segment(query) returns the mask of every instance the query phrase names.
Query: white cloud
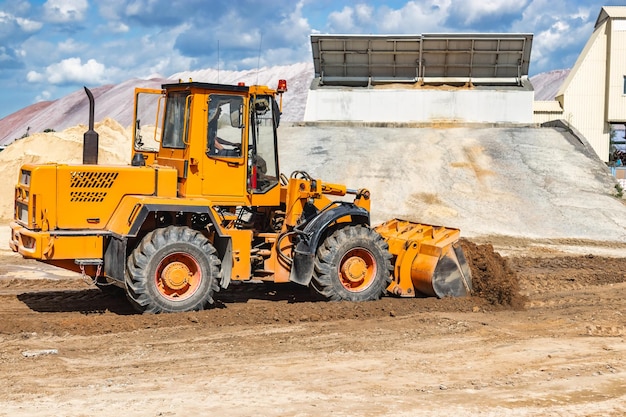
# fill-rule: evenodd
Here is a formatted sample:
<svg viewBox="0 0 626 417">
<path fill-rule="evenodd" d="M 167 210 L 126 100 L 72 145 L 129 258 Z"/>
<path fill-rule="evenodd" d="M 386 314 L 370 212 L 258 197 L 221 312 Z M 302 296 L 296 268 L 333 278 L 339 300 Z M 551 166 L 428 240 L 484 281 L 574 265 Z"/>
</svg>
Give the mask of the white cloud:
<svg viewBox="0 0 626 417">
<path fill-rule="evenodd" d="M 381 8 L 377 13 L 375 20 L 377 23 L 377 31 L 380 33 L 403 33 L 416 34 L 434 32 L 441 32 L 445 31 L 445 21 L 449 17 L 452 0 L 429 0 L 427 1 L 409 1 L 400 9 L 395 10 L 386 8 Z"/>
<path fill-rule="evenodd" d="M 532 59 L 533 65 L 542 70 L 553 64 L 554 57 L 561 51 L 580 45 L 580 50 L 591 33 L 592 23 L 572 27 L 567 21 L 560 20 L 553 23 L 550 27 L 535 34 L 533 45 L 533 54 Z"/>
<path fill-rule="evenodd" d="M 84 83 L 89 84 L 102 84 L 107 82 L 106 73 L 106 66 L 93 59 L 89 59 L 84 65 L 80 58 L 68 58 L 47 67 L 43 73 L 32 71 L 28 72 L 27 77 L 27 81 L 32 83 L 45 82 L 52 84 Z"/>
<path fill-rule="evenodd" d="M 6 47 L 0 46 L 0 62 L 6 61 L 11 59 L 11 58 L 7 53 Z"/>
<path fill-rule="evenodd" d="M 86 45 L 76 42 L 73 38 L 69 38 L 57 44 L 57 51 L 64 54 L 76 54 L 76 52 L 84 50 L 86 47 Z"/>
<path fill-rule="evenodd" d="M 305 56 L 310 57 L 310 47 L 309 36 L 312 31 L 310 24 L 303 14 L 304 1 L 297 2 L 295 9 L 281 20 L 273 35 L 277 37 L 282 37 L 282 42 L 272 45 L 265 49 L 263 65 L 278 65 L 300 60 Z"/>
<path fill-rule="evenodd" d="M 26 18 L 18 17 L 14 15 L 0 10 L 0 35 L 5 34 L 6 36 L 15 35 L 15 31 L 23 32 L 29 34 L 36 32 L 42 28 L 43 24 L 40 22 Z"/>
<path fill-rule="evenodd" d="M 47 0 L 43 6 L 45 15 L 49 21 L 57 23 L 64 23 L 84 20 L 88 6 L 87 0 Z"/>
<path fill-rule="evenodd" d="M 346 33 L 359 32 L 365 29 L 367 32 L 367 28 L 374 22 L 372 19 L 375 13 L 374 8 L 366 4 L 358 4 L 353 7 L 345 6 L 341 11 L 331 12 L 328 17 L 329 32 Z"/>
<path fill-rule="evenodd" d="M 354 14 L 354 9 L 351 7 L 345 7 L 339 12 L 332 12 L 328 17 L 329 25 L 331 29 L 334 29 L 340 32 L 350 32 L 354 31 L 355 27 Z"/>
<path fill-rule="evenodd" d="M 455 7 L 458 10 L 454 13 L 465 16 L 464 23 L 467 25 L 474 23 L 487 16 L 493 16 L 505 14 L 518 13 L 526 7 L 528 2 L 527 0 L 491 0 L 487 1 L 483 0 L 466 0 L 462 1 L 456 2 Z"/>
<path fill-rule="evenodd" d="M 9 22 L 13 19 L 14 19 L 14 16 L 10 14 L 0 10 L 0 24 L 5 24 Z"/>
<path fill-rule="evenodd" d="M 119 22 L 111 21 L 107 23 L 106 28 L 109 32 L 116 33 L 125 33 L 129 32 L 130 28 L 129 26 L 121 22 Z"/>
<path fill-rule="evenodd" d="M 50 92 L 46 90 L 42 90 L 40 94 L 36 96 L 35 101 L 38 102 L 46 101 L 50 100 L 51 96 L 52 96 Z"/>
<path fill-rule="evenodd" d="M 523 11 L 519 19 L 514 22 L 511 31 L 534 33 L 531 61 L 531 73 L 535 73 L 554 69 L 571 67 L 593 30 L 595 19 L 601 8 L 588 5 L 577 6 L 563 0 L 532 0 Z M 547 14 L 546 10 L 551 10 Z"/>
<path fill-rule="evenodd" d="M 44 75 L 35 71 L 29 71 L 26 77 L 28 82 L 32 83 L 36 83 L 44 81 L 45 78 Z"/>
<path fill-rule="evenodd" d="M 40 22 L 24 18 L 19 17 L 15 17 L 16 22 L 22 30 L 28 33 L 32 33 L 37 31 L 41 29 L 44 25 Z"/>
<path fill-rule="evenodd" d="M 137 15 L 141 14 L 142 12 L 146 6 L 150 6 L 150 0 L 147 5 L 140 1 L 133 1 L 126 5 L 125 10 L 126 14 L 130 16 Z"/>
<path fill-rule="evenodd" d="M 196 64 L 197 58 L 181 55 L 174 47 L 175 40 L 181 31 L 190 29 L 191 25 L 182 25 L 171 29 L 147 34 L 140 37 L 115 37 L 113 40 L 100 45 L 101 56 L 107 59 L 107 66 L 117 68 L 113 74 L 109 68 L 107 72 L 111 77 L 115 75 L 113 82 L 137 77 L 144 78 L 157 74 L 168 76 L 174 73 L 190 69 Z"/>
<path fill-rule="evenodd" d="M 191 67 L 191 65 L 180 65 L 179 59 L 174 59 L 167 57 L 163 57 L 165 58 L 160 59 L 155 62 L 150 63 L 149 67 L 142 67 L 140 71 L 147 75 L 142 75 L 136 74 L 135 76 L 148 79 L 153 78 L 157 76 L 161 77 L 165 76 L 166 77 L 173 73 L 172 68 L 175 68 L 179 70 L 183 70 L 187 69 Z M 194 61 L 188 58 L 183 58 L 187 62 Z"/>
<path fill-rule="evenodd" d="M 374 15 L 374 8 L 366 4 L 357 4 L 355 7 L 355 14 L 358 21 L 364 23 L 371 23 Z"/>
</svg>

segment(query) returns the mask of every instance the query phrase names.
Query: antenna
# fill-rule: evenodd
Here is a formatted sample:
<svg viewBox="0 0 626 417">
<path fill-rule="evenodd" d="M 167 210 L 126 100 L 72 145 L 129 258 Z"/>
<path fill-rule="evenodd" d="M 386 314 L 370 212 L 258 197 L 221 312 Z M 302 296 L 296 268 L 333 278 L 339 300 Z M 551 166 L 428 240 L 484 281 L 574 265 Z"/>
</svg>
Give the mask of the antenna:
<svg viewBox="0 0 626 417">
<path fill-rule="evenodd" d="M 217 41 L 217 83 L 219 84 L 220 66 L 220 49 L 219 38 Z"/>
<path fill-rule="evenodd" d="M 263 34 L 261 32 L 260 37 L 259 44 L 259 48 L 257 62 L 257 68 L 256 81 L 256 85 L 260 84 L 259 83 L 259 74 L 260 60 L 262 44 L 262 38 Z"/>
</svg>

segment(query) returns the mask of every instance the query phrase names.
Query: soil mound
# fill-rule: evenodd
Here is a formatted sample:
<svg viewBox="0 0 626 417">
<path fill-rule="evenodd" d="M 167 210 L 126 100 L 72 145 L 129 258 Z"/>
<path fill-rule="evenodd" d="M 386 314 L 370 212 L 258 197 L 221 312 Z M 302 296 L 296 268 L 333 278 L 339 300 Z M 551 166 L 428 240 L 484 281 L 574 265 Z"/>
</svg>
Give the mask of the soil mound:
<svg viewBox="0 0 626 417">
<path fill-rule="evenodd" d="M 463 249 L 472 274 L 473 295 L 483 298 L 493 305 L 497 305 L 514 309 L 523 309 L 527 298 L 520 293 L 520 287 L 517 273 L 512 270 L 507 260 L 493 250 L 493 246 L 489 244 L 477 245 L 465 239 L 461 239 L 460 243 Z"/>
</svg>

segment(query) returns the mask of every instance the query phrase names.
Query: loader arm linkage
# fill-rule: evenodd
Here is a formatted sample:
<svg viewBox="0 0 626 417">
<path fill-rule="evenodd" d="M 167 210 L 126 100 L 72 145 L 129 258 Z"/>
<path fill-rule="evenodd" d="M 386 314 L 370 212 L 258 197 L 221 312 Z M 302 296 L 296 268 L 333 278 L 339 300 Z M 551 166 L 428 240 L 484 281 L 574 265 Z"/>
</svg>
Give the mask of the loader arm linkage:
<svg viewBox="0 0 626 417">
<path fill-rule="evenodd" d="M 391 282 L 387 287 L 387 293 L 395 296 L 406 297 L 415 297 L 421 295 L 441 297 L 470 295 L 472 290 L 471 272 L 459 243 L 460 229 L 416 223 L 404 220 L 393 219 L 373 228 L 387 243 L 393 269 Z M 316 249 L 324 230 L 335 221 L 348 218 L 350 223 L 369 224 L 370 192 L 366 189 L 353 190 L 341 184 L 334 184 L 312 179 L 307 173 L 299 172 L 303 179 L 295 180 L 292 190 L 299 190 L 298 197 L 302 202 L 312 200 L 322 211 L 315 218 L 308 222 L 305 235 L 315 236 L 300 242 L 295 250 L 297 259 L 290 275 L 290 280 L 308 286 L 313 270 L 313 261 Z M 324 195 L 343 196 L 350 194 L 355 195 L 354 202 L 336 206 Z M 293 223 L 302 213 L 297 210 L 291 216 Z"/>
</svg>

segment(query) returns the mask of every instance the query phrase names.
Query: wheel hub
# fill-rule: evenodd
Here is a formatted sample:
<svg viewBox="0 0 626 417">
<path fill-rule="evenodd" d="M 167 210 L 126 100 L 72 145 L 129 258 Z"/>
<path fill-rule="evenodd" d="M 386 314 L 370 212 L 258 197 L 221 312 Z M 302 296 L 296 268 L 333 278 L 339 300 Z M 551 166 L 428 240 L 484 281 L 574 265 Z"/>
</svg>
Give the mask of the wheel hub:
<svg viewBox="0 0 626 417">
<path fill-rule="evenodd" d="M 176 261 L 169 264 L 164 268 L 161 274 L 161 279 L 165 286 L 171 289 L 178 290 L 183 288 L 189 284 L 189 280 L 192 275 L 191 271 L 184 263 Z"/>
<path fill-rule="evenodd" d="M 345 278 L 347 280 L 354 283 L 359 282 L 363 280 L 367 273 L 367 264 L 361 257 L 353 256 L 344 262 L 341 269 L 342 274 Z"/>
</svg>

